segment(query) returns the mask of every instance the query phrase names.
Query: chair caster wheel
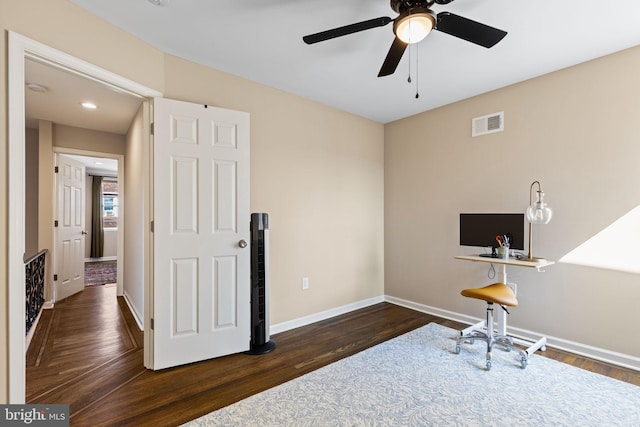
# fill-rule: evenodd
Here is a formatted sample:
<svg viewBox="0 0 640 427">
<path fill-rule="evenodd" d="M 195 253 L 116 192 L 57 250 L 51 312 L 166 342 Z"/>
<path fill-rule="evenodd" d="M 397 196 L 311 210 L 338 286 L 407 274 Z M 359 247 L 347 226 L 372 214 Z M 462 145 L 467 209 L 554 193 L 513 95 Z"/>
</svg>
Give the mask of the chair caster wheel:
<svg viewBox="0 0 640 427">
<path fill-rule="evenodd" d="M 461 350 L 461 349 L 460 345 L 456 345 L 455 349 L 454 353 L 455 351 L 455 354 L 460 354 Z"/>
<path fill-rule="evenodd" d="M 528 364 L 528 360 L 527 358 L 523 356 L 521 359 L 521 368 L 524 369 L 526 368 Z"/>
<path fill-rule="evenodd" d="M 491 370 L 492 364 L 491 360 L 487 360 L 486 363 L 486 370 L 489 371 Z"/>
</svg>

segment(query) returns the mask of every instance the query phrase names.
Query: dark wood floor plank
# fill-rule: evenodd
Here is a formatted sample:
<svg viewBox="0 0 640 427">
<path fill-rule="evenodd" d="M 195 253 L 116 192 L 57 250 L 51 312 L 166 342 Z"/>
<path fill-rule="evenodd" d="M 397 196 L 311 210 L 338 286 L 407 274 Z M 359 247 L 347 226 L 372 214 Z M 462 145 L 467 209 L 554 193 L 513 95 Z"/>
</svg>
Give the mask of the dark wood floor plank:
<svg viewBox="0 0 640 427">
<path fill-rule="evenodd" d="M 31 403 L 67 403 L 71 405 L 71 426 L 167 426 L 178 425 L 300 376 L 431 322 L 458 329 L 465 325 L 387 303 L 378 304 L 337 317 L 274 335 L 278 347 L 273 352 L 258 356 L 239 354 L 160 371 L 148 371 L 143 368 L 143 336 L 122 298 L 116 298 L 114 289 L 99 286 L 89 288 L 80 294 L 69 298 L 41 318 L 27 355 L 27 401 Z M 554 349 L 548 348 L 544 356 L 635 384 L 640 386 L 640 373 Z"/>
</svg>

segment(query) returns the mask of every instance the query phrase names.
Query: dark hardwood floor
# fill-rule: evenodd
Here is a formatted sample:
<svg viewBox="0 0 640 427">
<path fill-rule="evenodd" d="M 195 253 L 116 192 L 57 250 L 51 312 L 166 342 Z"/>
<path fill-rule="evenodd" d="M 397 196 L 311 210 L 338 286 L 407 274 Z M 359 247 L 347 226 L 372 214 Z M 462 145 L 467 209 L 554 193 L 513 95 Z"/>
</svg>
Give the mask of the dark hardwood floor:
<svg viewBox="0 0 640 427">
<path fill-rule="evenodd" d="M 278 346 L 274 352 L 259 356 L 240 354 L 155 372 L 143 368 L 143 336 L 121 297 L 116 297 L 116 287 L 94 286 L 57 304 L 54 309 L 44 311 L 27 354 L 27 403 L 69 403 L 72 426 L 168 426 L 178 425 L 225 406 L 431 322 L 461 330 L 464 325 L 387 303 L 383 303 L 297 329 L 271 336 Z M 640 373 L 549 348 L 544 356 L 640 386 Z"/>
</svg>

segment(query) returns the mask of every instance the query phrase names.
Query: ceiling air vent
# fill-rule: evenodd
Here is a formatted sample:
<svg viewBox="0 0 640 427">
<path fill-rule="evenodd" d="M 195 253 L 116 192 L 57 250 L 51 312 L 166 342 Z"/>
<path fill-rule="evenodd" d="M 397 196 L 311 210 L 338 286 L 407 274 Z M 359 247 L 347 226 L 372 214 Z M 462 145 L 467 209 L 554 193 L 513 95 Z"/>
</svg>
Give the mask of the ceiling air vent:
<svg viewBox="0 0 640 427">
<path fill-rule="evenodd" d="M 502 131 L 504 130 L 504 112 L 500 112 L 474 118 L 472 120 L 472 137 L 474 137 Z"/>
</svg>

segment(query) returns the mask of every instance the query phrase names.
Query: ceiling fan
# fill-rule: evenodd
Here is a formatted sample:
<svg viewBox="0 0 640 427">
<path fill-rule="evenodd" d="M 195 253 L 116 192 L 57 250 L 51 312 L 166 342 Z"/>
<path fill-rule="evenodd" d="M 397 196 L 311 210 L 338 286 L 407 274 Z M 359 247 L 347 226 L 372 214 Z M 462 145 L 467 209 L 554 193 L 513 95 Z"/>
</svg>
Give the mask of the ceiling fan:
<svg viewBox="0 0 640 427">
<path fill-rule="evenodd" d="M 417 43 L 426 37 L 430 31 L 434 29 L 484 47 L 489 48 L 493 46 L 505 37 L 508 32 L 447 12 L 442 12 L 435 14 L 430 7 L 435 3 L 442 5 L 452 2 L 454 0 L 390 0 L 391 8 L 400 15 L 394 19 L 387 17 L 380 17 L 304 36 L 303 41 L 308 44 L 312 44 L 370 29 L 384 26 L 392 22 L 395 38 L 379 72 L 378 77 L 394 74 L 408 44 Z"/>
</svg>

